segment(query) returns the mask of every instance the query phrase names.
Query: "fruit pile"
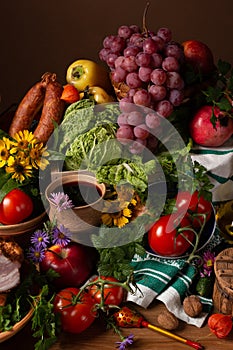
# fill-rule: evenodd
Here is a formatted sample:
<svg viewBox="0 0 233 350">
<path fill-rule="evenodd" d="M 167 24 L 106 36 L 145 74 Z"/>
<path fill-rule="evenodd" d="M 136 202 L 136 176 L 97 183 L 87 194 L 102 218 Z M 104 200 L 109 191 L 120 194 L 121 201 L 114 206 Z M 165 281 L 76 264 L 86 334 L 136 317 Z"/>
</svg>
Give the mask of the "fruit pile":
<svg viewBox="0 0 233 350">
<path fill-rule="evenodd" d="M 103 47 L 99 53 L 100 59 L 107 64 L 111 71 L 111 79 L 114 86 L 123 82 L 128 86 L 128 91 L 125 98 L 126 101 L 152 108 L 160 114 L 165 117 L 169 116 L 173 110 L 173 107 L 181 104 L 184 97 L 184 81 L 182 77 L 182 65 L 184 61 L 184 55 L 182 46 L 179 43 L 172 40 L 172 34 L 170 28 L 159 28 L 156 33 L 145 30 L 141 31 L 139 27 L 134 25 L 132 26 L 123 25 L 118 28 L 117 35 L 109 35 L 104 38 L 103 43 Z"/>
<path fill-rule="evenodd" d="M 184 54 L 182 45 L 172 39 L 172 34 L 169 28 L 159 28 L 156 33 L 148 31 L 147 29 L 142 30 L 136 25 L 122 25 L 118 28 L 117 35 L 109 35 L 104 38 L 103 43 L 103 47 L 99 53 L 100 59 L 105 62 L 110 70 L 110 76 L 117 95 L 122 113 L 118 119 L 119 129 L 117 133 L 117 137 L 120 142 L 124 144 L 130 143 L 129 147 L 132 154 L 141 153 L 145 147 L 152 150 L 156 148 L 157 144 L 157 139 L 156 135 L 160 126 L 160 117 L 167 117 L 171 115 L 175 107 L 181 105 L 184 99 L 184 88 L 185 84 L 182 74 L 182 69 L 184 62 Z M 148 110 L 141 108 L 135 108 L 135 105 L 139 106 L 148 107 Z M 120 87 L 120 93 L 116 92 Z M 129 105 L 134 104 L 134 107 Z M 122 88 L 124 92 L 122 95 Z"/>
</svg>

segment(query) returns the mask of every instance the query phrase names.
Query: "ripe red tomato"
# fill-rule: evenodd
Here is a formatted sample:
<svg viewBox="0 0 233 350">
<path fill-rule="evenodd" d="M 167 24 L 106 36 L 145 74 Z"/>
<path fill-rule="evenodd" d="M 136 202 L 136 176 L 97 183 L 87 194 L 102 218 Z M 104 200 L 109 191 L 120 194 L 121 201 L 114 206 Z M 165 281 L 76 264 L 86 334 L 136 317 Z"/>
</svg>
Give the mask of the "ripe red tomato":
<svg viewBox="0 0 233 350">
<path fill-rule="evenodd" d="M 197 190 L 193 193 L 188 192 L 190 191 L 185 191 L 179 192 L 177 196 L 176 197 L 176 203 L 175 205 L 179 213 L 180 212 L 185 212 L 191 221 L 193 226 L 197 228 L 202 226 L 204 222 L 204 219 L 206 223 L 209 219 L 210 219 L 212 211 L 212 207 L 211 202 L 206 200 L 203 196 L 199 195 L 198 191 Z"/>
<path fill-rule="evenodd" d="M 33 211 L 33 202 L 31 198 L 26 193 L 21 190 L 17 188 L 16 188 L 12 190 L 5 196 L 0 204 L 0 222 L 3 224 L 9 225 L 13 224 L 17 224 L 23 221 L 31 215 Z"/>
<path fill-rule="evenodd" d="M 118 306 L 123 301 L 124 293 L 124 288 L 120 286 L 114 285 L 110 283 L 106 283 L 108 284 L 104 284 L 104 288 L 103 292 L 104 302 L 107 305 L 116 305 Z M 97 283 L 97 284 L 90 286 L 89 291 L 90 294 L 94 299 L 96 303 L 100 303 L 101 299 L 101 291 L 100 287 L 101 285 Z M 111 282 L 119 282 L 117 279 L 111 276 L 101 276 L 100 275 L 101 279 Z M 97 276 L 93 281 L 93 282 L 98 280 Z"/>
<path fill-rule="evenodd" d="M 164 256 L 180 256 L 184 254 L 189 249 L 191 245 L 188 241 L 193 242 L 195 235 L 190 229 L 190 222 L 185 216 L 180 220 L 179 214 L 169 214 L 162 216 L 153 224 L 148 233 L 148 243 L 151 249 L 157 254 Z M 182 235 L 179 231 L 180 227 L 182 230 Z"/>
<path fill-rule="evenodd" d="M 53 302 L 54 306 L 54 312 L 60 315 L 61 324 L 62 330 L 71 333 L 81 333 L 91 325 L 94 321 L 96 317 L 96 312 L 94 309 L 95 302 L 89 293 L 83 292 L 78 300 L 74 302 L 74 298 L 78 295 L 79 289 L 78 288 L 65 288 L 56 294 Z"/>
</svg>

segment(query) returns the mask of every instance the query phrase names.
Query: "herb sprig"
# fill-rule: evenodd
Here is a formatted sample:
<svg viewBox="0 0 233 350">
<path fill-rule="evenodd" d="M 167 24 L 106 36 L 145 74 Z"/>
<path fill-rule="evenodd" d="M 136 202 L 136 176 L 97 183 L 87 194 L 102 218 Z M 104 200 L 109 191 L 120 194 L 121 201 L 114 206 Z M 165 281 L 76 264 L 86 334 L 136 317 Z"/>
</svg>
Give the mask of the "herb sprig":
<svg viewBox="0 0 233 350">
<path fill-rule="evenodd" d="M 217 66 L 216 77 L 216 84 L 213 86 L 209 86 L 206 90 L 202 91 L 206 98 L 206 102 L 214 106 L 212 108 L 217 107 L 223 112 L 223 116 L 227 116 L 228 117 L 233 118 L 233 69 L 231 64 L 223 60 L 219 59 Z M 213 112 L 211 121 L 215 127 L 216 121 L 216 117 Z"/>
<path fill-rule="evenodd" d="M 47 350 L 52 344 L 56 342 L 60 324 L 59 319 L 53 311 L 53 300 L 54 296 L 53 293 L 50 297 L 49 285 L 44 285 L 41 291 L 39 298 L 32 297 L 35 303 L 34 313 L 32 320 L 32 325 L 33 337 L 37 339 L 34 349 L 37 350 Z"/>
</svg>

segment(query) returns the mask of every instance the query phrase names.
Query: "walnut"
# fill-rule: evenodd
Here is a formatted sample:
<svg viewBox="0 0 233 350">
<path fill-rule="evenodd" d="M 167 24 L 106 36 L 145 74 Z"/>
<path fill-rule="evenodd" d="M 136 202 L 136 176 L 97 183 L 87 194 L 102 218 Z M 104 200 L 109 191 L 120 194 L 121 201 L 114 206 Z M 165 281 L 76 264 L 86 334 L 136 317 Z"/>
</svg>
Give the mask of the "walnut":
<svg viewBox="0 0 233 350">
<path fill-rule="evenodd" d="M 186 314 L 191 317 L 195 317 L 199 316 L 202 311 L 203 307 L 202 303 L 201 302 L 199 297 L 195 295 L 190 295 L 185 298 L 183 302 L 183 308 Z"/>
<path fill-rule="evenodd" d="M 164 328 L 164 329 L 171 330 L 177 329 L 179 325 L 179 321 L 176 316 L 169 311 L 167 310 L 161 311 L 157 318 L 157 320 L 160 326 Z"/>
</svg>

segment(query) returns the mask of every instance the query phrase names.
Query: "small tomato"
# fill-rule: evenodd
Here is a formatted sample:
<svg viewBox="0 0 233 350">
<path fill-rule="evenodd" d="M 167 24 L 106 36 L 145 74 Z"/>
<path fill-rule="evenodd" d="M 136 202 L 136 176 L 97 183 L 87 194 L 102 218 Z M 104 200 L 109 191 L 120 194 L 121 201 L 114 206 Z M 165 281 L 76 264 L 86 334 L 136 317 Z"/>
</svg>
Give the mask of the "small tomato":
<svg viewBox="0 0 233 350">
<path fill-rule="evenodd" d="M 94 321 L 96 317 L 96 312 L 94 309 L 94 302 L 90 294 L 83 292 L 81 293 L 80 297 L 76 300 L 79 290 L 78 288 L 65 288 L 56 294 L 53 302 L 54 306 L 54 312 L 60 315 L 61 326 L 64 331 L 77 334 L 82 332 L 90 326 Z"/>
<path fill-rule="evenodd" d="M 180 256 L 186 252 L 191 246 L 190 242 L 194 240 L 195 236 L 194 232 L 190 228 L 190 221 L 185 217 L 180 220 L 179 215 L 175 214 L 169 214 L 162 216 L 153 224 L 148 233 L 148 243 L 153 252 L 163 256 Z"/>
<path fill-rule="evenodd" d="M 207 200 L 201 195 L 200 196 L 197 190 L 192 193 L 188 191 L 183 191 L 179 192 L 175 199 L 176 199 L 176 203 L 175 205 L 179 213 L 184 212 L 189 219 L 194 227 L 199 228 L 203 225 L 204 221 L 206 222 L 210 219 L 212 211 L 212 206 L 211 202 Z"/>
<path fill-rule="evenodd" d="M 33 210 L 33 202 L 31 198 L 26 193 L 21 190 L 17 188 L 16 188 L 12 190 L 5 196 L 0 204 L 0 223 L 8 225 L 17 224 L 24 221 L 26 219 L 32 214 Z"/>
<path fill-rule="evenodd" d="M 117 305 L 117 306 L 123 301 L 124 291 L 124 287 L 112 284 L 110 283 L 113 282 L 119 282 L 116 278 L 109 276 L 100 276 L 101 279 L 107 282 L 109 281 L 109 283 L 104 283 L 103 288 L 103 294 L 104 304 L 110 305 Z M 101 301 L 101 283 L 98 283 L 98 282 L 99 277 L 97 277 L 91 282 L 93 282 L 97 281 L 97 283 L 91 286 L 90 287 L 89 292 L 96 302 L 96 303 L 100 303 Z"/>
</svg>

